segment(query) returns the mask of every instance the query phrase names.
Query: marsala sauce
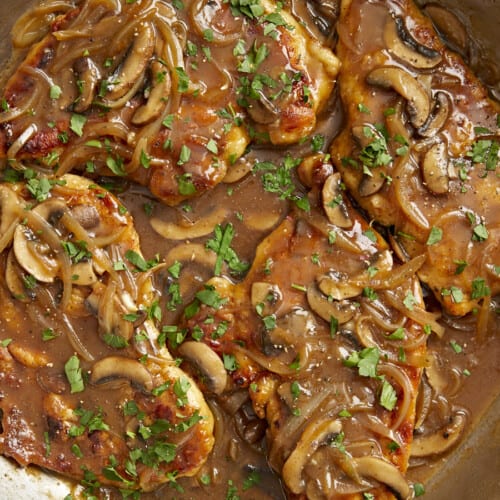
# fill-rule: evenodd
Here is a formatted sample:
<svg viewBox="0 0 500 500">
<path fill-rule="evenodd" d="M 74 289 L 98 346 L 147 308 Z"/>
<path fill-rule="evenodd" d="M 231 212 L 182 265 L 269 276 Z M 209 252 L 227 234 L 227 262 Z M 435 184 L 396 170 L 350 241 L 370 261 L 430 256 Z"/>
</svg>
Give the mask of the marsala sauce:
<svg viewBox="0 0 500 500">
<path fill-rule="evenodd" d="M 197 199 L 174 208 L 165 207 L 150 197 L 145 189 L 132 186 L 119 196 L 134 217 L 136 228 L 140 235 L 143 252 L 148 259 L 158 254 L 163 259 L 176 244 L 162 238 L 151 229 L 144 206 L 152 207 L 153 215 L 162 219 L 175 221 L 194 220 L 207 214 L 216 207 L 222 206 L 228 207 L 229 219 L 234 225 L 236 234 L 233 245 L 241 259 L 251 262 L 257 245 L 269 231 L 250 231 L 244 221 L 265 214 L 279 214 L 282 218 L 286 213 L 286 203 L 278 200 L 275 195 L 264 192 L 258 177 L 251 174 L 238 184 L 222 184 L 213 191 Z M 454 409 L 463 408 L 469 419 L 469 431 L 475 426 L 500 392 L 500 340 L 500 325 L 498 321 L 491 323 L 487 337 L 480 339 L 475 336 L 471 320 L 467 318 L 448 327 L 442 340 L 432 337 L 428 349 L 442 361 L 440 372 L 446 376 L 450 382 L 445 386 L 444 394 Z M 279 479 L 267 466 L 264 454 L 265 443 L 252 446 L 244 442 L 237 431 L 233 420 L 220 411 L 223 421 L 216 424 L 216 448 L 206 467 L 207 471 L 212 469 L 215 480 L 210 486 L 200 485 L 196 480 L 184 479 L 178 482 L 186 490 L 183 494 L 167 486 L 157 492 L 143 497 L 160 498 L 225 498 L 228 491 L 228 481 L 232 481 L 241 498 L 275 499 L 284 498 Z M 194 293 L 211 275 L 211 271 L 199 266 L 194 265 L 189 277 L 184 277 L 187 293 L 183 294 L 184 304 L 188 303 Z M 446 462 L 447 454 L 411 468 L 408 474 L 411 480 L 423 481 Z M 250 154 L 259 160 L 275 160 L 287 152 L 296 157 L 306 154 L 311 148 L 307 141 L 304 145 L 284 151 L 272 151 L 264 149 L 256 149 Z M 324 118 L 318 132 L 332 138 L 340 126 L 340 114 L 333 118 Z M 254 469 L 260 472 L 261 482 L 244 493 L 242 489 L 243 481 Z M 11 336 L 11 327 L 0 317 L 0 339 Z M 166 281 L 159 274 L 156 286 L 161 292 L 165 292 Z M 177 320 L 176 315 L 172 313 L 163 318 L 163 323 L 172 324 Z M 498 432 L 490 444 L 498 453 L 500 437 Z M 35 348 L 37 343 L 43 348 L 39 333 L 33 333 L 32 338 Z M 457 353 L 449 342 L 453 342 L 462 347 L 462 352 Z M 0 5 L 0 14 L 7 15 L 7 6 Z M 491 468 L 494 476 L 494 463 L 482 465 Z M 37 406 L 30 401 L 35 417 Z M 489 2 L 475 2 L 484 8 Z M 92 346 L 92 334 L 88 336 L 88 345 Z M 83 336 L 86 329 L 82 325 L 79 330 Z M 15 20 L 15 16 L 8 20 L 9 25 Z M 466 2 L 465 11 L 472 2 Z M 436 415 L 435 422 L 439 426 L 439 419 Z M 23 9 L 30 4 L 26 1 Z M 474 24 L 474 29 L 482 29 Z"/>
</svg>

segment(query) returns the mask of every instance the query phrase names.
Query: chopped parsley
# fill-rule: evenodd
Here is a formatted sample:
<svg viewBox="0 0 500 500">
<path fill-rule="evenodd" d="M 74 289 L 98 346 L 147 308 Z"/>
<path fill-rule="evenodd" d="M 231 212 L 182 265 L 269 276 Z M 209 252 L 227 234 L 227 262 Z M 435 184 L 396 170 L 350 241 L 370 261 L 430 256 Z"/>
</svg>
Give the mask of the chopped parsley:
<svg viewBox="0 0 500 500">
<path fill-rule="evenodd" d="M 207 241 L 205 245 L 207 249 L 214 251 L 217 255 L 214 271 L 214 276 L 218 276 L 221 274 L 223 262 L 226 262 L 230 270 L 235 274 L 240 274 L 245 272 L 249 269 L 249 264 L 241 260 L 231 246 L 232 241 L 235 234 L 233 224 L 229 223 L 224 226 L 218 224 L 214 230 L 214 238 Z"/>
<path fill-rule="evenodd" d="M 84 383 L 82 373 L 80 366 L 80 360 L 76 355 L 72 355 L 65 364 L 65 373 L 69 383 L 71 387 L 71 394 L 81 392 L 84 390 Z"/>
<path fill-rule="evenodd" d="M 437 227 L 433 226 L 429 234 L 426 244 L 429 246 L 433 245 L 441 241 L 443 233 L 442 229 Z"/>
<path fill-rule="evenodd" d="M 382 383 L 382 387 L 379 400 L 381 406 L 391 412 L 395 407 L 397 402 L 397 397 L 396 392 L 393 386 L 385 379 L 384 379 Z"/>
</svg>

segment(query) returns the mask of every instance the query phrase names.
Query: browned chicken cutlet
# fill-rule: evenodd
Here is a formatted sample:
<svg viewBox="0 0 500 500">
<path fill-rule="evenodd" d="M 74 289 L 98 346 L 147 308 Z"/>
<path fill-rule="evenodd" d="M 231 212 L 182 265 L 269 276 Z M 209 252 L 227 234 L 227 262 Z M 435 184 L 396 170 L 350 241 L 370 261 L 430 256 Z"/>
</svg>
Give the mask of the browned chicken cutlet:
<svg viewBox="0 0 500 500">
<path fill-rule="evenodd" d="M 28 54 L 8 82 L 3 93 L 3 111 L 0 115 L 0 155 L 5 163 L 17 168 L 32 167 L 57 176 L 72 170 L 122 176 L 148 186 L 156 197 L 171 205 L 209 190 L 224 179 L 226 173 L 238 160 L 252 141 L 283 145 L 295 142 L 313 132 L 317 117 L 332 91 L 339 64 L 332 52 L 310 36 L 292 16 L 272 2 L 263 2 L 251 10 L 234 7 L 226 2 L 187 1 L 183 9 L 176 9 L 171 2 L 161 0 L 119 1 L 85 0 L 58 16 L 43 39 L 30 47 Z M 22 45 L 23 37 L 19 34 L 15 39 Z"/>
<path fill-rule="evenodd" d="M 1 415 L 0 453 L 14 459 L 22 466 L 34 464 L 82 482 L 87 495 L 97 494 L 100 486 L 114 486 L 123 490 L 151 490 L 180 477 L 194 475 L 205 461 L 213 446 L 213 417 L 194 381 L 178 368 L 159 335 L 151 315 L 156 299 L 151 282 L 152 267 L 143 259 L 131 217 L 113 195 L 86 179 L 67 173 L 55 182 L 46 181 L 50 189 L 40 190 L 41 179 L 0 185 L 1 268 L 0 295 L 3 312 L 0 323 L 3 341 L 0 355 Z"/>
<path fill-rule="evenodd" d="M 500 292 L 500 179 L 498 173 L 499 131 L 499 104 L 488 97 L 487 90 L 466 66 L 460 57 L 445 47 L 430 22 L 410 0 L 384 1 L 344 0 L 338 26 L 337 53 L 343 64 L 339 79 L 340 95 L 346 111 L 346 127 L 330 148 L 332 157 L 350 192 L 373 220 L 393 228 L 393 242 L 403 260 L 425 255 L 426 261 L 417 274 L 429 287 L 451 315 L 464 315 L 481 305 L 487 312 L 491 296 Z"/>
<path fill-rule="evenodd" d="M 420 287 L 414 273 L 424 261 L 420 256 L 404 265 L 393 263 L 392 254 L 382 237 L 366 223 L 347 201 L 339 175 L 320 156 L 301 164 L 302 178 L 311 180 L 314 186 L 309 195 L 311 211 L 296 209 L 260 245 L 251 269 L 242 283 L 234 285 L 223 277 L 210 280 L 186 309 L 180 329 L 189 336 L 177 350 L 208 390 L 222 394 L 247 386 L 256 414 L 268 422 L 269 463 L 280 473 L 291 497 L 362 498 L 362 493 L 373 493 L 376 498 L 393 498 L 392 489 L 402 498 L 409 497 L 411 490 L 404 476 L 408 462 L 413 433 L 416 397 L 426 350 L 426 331 L 431 325 L 440 332 L 434 316 L 424 311 Z"/>
</svg>

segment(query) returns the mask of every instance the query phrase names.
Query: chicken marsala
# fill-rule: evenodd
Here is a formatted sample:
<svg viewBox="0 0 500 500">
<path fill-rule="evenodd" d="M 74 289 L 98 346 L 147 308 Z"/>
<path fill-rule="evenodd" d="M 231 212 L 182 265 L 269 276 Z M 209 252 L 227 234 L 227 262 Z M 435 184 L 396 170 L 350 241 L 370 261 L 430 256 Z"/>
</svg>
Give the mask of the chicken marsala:
<svg viewBox="0 0 500 500">
<path fill-rule="evenodd" d="M 338 85 L 347 116 L 345 128 L 332 145 L 331 155 L 349 190 L 371 218 L 384 225 L 393 227 L 393 242 L 403 260 L 426 254 L 427 260 L 417 274 L 429 286 L 448 312 L 454 315 L 463 315 L 478 307 L 481 302 L 488 309 L 490 297 L 500 291 L 500 265 L 498 248 L 500 244 L 500 179 L 498 175 L 499 131 L 499 104 L 488 97 L 486 89 L 465 65 L 460 57 L 446 48 L 436 33 L 430 20 L 419 11 L 412 1 L 383 1 L 343 0 L 337 29 L 339 38 L 336 52 L 343 63 Z"/>
<path fill-rule="evenodd" d="M 213 417 L 194 381 L 178 367 L 162 341 L 154 322 L 156 301 L 150 278 L 156 264 L 143 260 L 131 216 L 113 195 L 84 178 L 68 174 L 53 182 L 34 178 L 27 183 L 0 184 L 1 220 L 1 261 L 3 273 L 0 282 L 2 310 L 1 329 L 8 340 L 0 346 L 1 416 L 0 452 L 24 465 L 34 464 L 84 482 L 90 495 L 101 485 L 112 485 L 124 490 L 151 490 L 166 482 L 195 474 L 205 461 L 213 446 Z"/>
</svg>

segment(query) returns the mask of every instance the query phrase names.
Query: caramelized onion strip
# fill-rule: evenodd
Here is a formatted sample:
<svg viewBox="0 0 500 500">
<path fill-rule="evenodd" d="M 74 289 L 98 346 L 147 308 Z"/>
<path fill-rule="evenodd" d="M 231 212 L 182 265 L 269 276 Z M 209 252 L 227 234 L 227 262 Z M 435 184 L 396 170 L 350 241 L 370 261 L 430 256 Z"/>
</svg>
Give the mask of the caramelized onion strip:
<svg viewBox="0 0 500 500">
<path fill-rule="evenodd" d="M 384 363 L 379 366 L 378 370 L 380 374 L 385 375 L 390 378 L 400 387 L 402 394 L 402 398 L 399 398 L 397 409 L 398 415 L 390 427 L 394 430 L 398 429 L 405 419 L 407 417 L 411 402 L 413 398 L 413 389 L 409 377 L 401 368 L 389 363 Z"/>
<path fill-rule="evenodd" d="M 60 237 L 48 221 L 32 210 L 25 211 L 25 217 L 27 221 L 27 225 L 42 239 L 49 245 L 56 255 L 61 267 L 61 277 L 63 285 L 63 291 L 60 304 L 62 311 L 66 310 L 70 302 L 72 287 L 72 272 L 71 261 L 69 257 L 62 247 Z"/>
<path fill-rule="evenodd" d="M 92 255 L 92 257 L 96 264 L 110 274 L 111 278 L 116 281 L 118 280 L 118 276 L 115 270 L 114 270 L 112 261 L 103 249 L 99 247 L 94 238 L 90 236 L 86 230 L 81 225 L 70 213 L 66 213 L 61 217 L 61 221 L 68 230 L 72 232 L 75 238 L 86 242 L 87 248 Z M 115 233 L 114 232 L 115 240 L 119 239 L 126 228 L 125 227 Z"/>
<path fill-rule="evenodd" d="M 286 363 L 278 356 L 276 357 L 269 357 L 261 353 L 244 348 L 236 344 L 234 346 L 234 350 L 248 357 L 270 372 L 285 376 L 296 374 L 307 365 L 307 363 L 309 356 L 309 351 L 305 345 L 298 349 L 297 355 L 299 360 L 299 367 L 290 367 L 290 362 Z"/>
<path fill-rule="evenodd" d="M 65 13 L 74 7 L 70 2 L 58 1 L 53 1 L 34 8 L 28 11 L 17 19 L 11 32 L 13 45 L 17 48 L 25 48 L 35 43 L 43 38 L 50 31 L 50 24 L 56 13 Z"/>
<path fill-rule="evenodd" d="M 377 277 L 370 279 L 351 279 L 350 281 L 353 285 L 360 286 L 367 286 L 376 289 L 393 289 L 399 286 L 414 276 L 424 263 L 426 259 L 426 255 L 422 254 L 399 266 L 390 270 L 389 272 L 380 272 L 375 275 Z"/>
<path fill-rule="evenodd" d="M 445 328 L 436 321 L 440 316 L 440 314 L 429 312 L 418 306 L 414 305 L 412 309 L 408 309 L 404 304 L 402 300 L 398 298 L 394 292 L 387 290 L 385 296 L 391 305 L 422 326 L 429 325 L 434 333 L 441 338 L 444 334 Z"/>
</svg>

